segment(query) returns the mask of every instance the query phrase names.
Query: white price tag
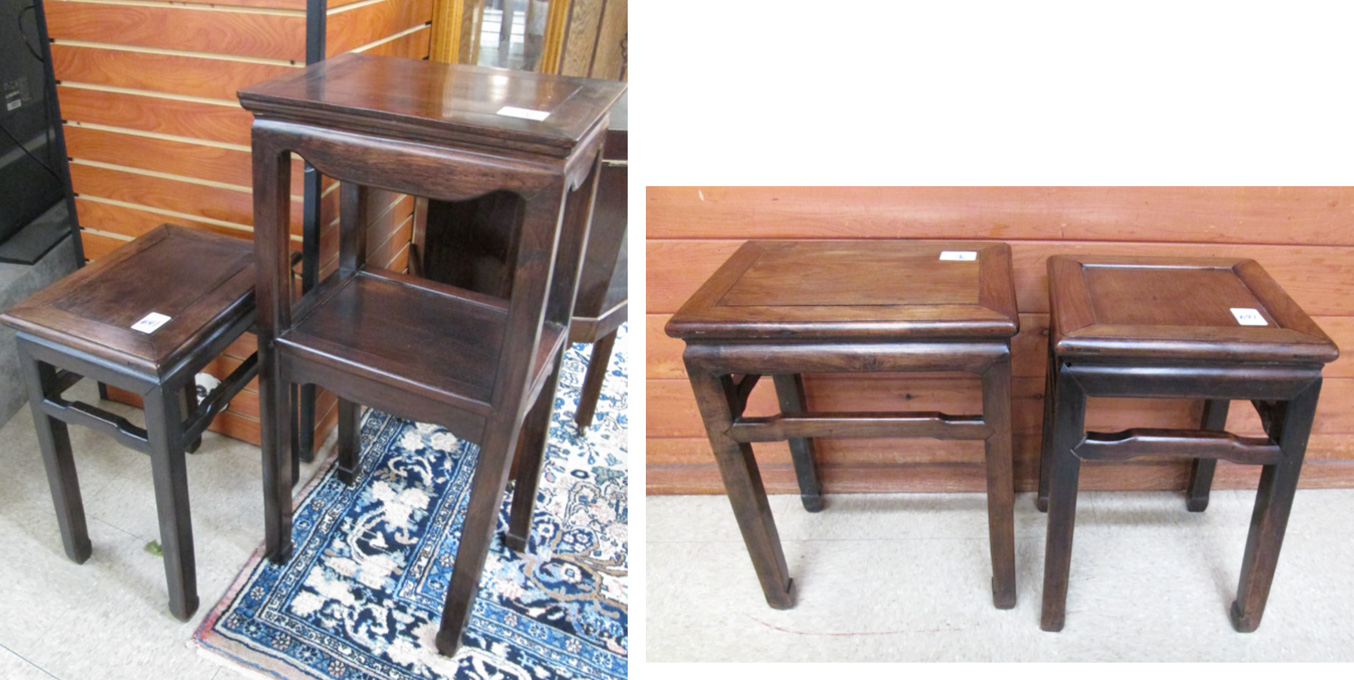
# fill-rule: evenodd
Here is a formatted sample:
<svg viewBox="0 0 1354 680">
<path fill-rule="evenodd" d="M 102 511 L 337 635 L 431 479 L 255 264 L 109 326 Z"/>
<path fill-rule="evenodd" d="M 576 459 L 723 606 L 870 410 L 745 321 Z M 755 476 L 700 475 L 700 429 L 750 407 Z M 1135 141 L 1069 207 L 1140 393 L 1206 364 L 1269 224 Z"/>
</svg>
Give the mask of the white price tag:
<svg viewBox="0 0 1354 680">
<path fill-rule="evenodd" d="M 139 320 L 131 326 L 132 329 L 142 333 L 151 334 L 171 319 L 171 317 L 158 313 L 152 312 Z"/>
<path fill-rule="evenodd" d="M 506 106 L 497 111 L 497 115 L 511 117 L 527 119 L 537 121 L 544 121 L 550 114 L 550 112 L 522 108 L 516 107 Z"/>
<path fill-rule="evenodd" d="M 1267 322 L 1258 310 L 1253 308 L 1230 308 L 1231 313 L 1233 314 L 1239 324 L 1245 326 L 1268 326 Z"/>
<path fill-rule="evenodd" d="M 943 251 L 938 258 L 942 261 L 976 261 L 977 257 L 976 251 Z"/>
</svg>

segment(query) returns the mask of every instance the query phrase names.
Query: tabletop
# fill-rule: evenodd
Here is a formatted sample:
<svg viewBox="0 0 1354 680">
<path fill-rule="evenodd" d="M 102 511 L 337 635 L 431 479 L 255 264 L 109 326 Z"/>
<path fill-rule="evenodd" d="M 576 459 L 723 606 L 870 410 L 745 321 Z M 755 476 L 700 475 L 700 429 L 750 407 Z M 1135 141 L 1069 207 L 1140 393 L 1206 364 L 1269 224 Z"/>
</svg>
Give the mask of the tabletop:
<svg viewBox="0 0 1354 680">
<path fill-rule="evenodd" d="M 894 240 L 822 241 L 749 241 L 736 251 L 668 322 L 667 334 L 694 342 L 704 339 L 858 340 L 1010 338 L 1019 327 L 1008 246 L 1001 243 Z"/>
<path fill-rule="evenodd" d="M 162 225 L 26 299 L 0 317 L 0 321 L 22 331 L 155 375 L 168 371 L 206 335 L 252 311 L 254 304 L 253 248 L 249 241 L 169 224 Z"/>
<path fill-rule="evenodd" d="M 1228 362 L 1330 362 L 1338 356 L 1337 346 L 1254 260 L 1231 258 L 1168 258 L 1055 255 L 1048 260 L 1052 338 L 1059 356 L 1142 358 Z"/>
<path fill-rule="evenodd" d="M 237 93 L 243 106 L 256 115 L 422 141 L 525 150 L 565 157 L 605 116 L 626 89 L 625 83 L 458 64 L 348 53 L 313 64 L 305 69 L 244 88 Z"/>
</svg>

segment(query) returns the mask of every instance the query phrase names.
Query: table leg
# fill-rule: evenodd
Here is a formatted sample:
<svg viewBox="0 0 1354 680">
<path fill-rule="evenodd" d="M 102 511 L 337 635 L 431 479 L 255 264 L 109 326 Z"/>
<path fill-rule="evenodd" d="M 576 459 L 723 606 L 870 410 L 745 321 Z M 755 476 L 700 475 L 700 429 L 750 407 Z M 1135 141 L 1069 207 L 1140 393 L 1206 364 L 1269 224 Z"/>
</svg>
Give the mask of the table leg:
<svg viewBox="0 0 1354 680">
<path fill-rule="evenodd" d="M 289 558 L 293 548 L 291 538 L 292 511 L 291 494 L 293 480 L 292 473 L 291 429 L 294 425 L 290 400 L 291 388 L 281 375 L 276 349 L 272 342 L 259 337 L 259 389 L 265 523 L 265 553 L 275 564 L 284 564 Z"/>
<path fill-rule="evenodd" d="M 529 410 L 523 421 L 519 435 L 515 456 L 517 461 L 514 488 L 508 526 L 503 539 L 506 546 L 518 552 L 527 552 L 540 476 L 548 449 L 549 430 L 566 346 L 556 354 L 552 372 L 536 401 Z"/>
<path fill-rule="evenodd" d="M 1212 481 L 1217 463 L 1216 459 L 1199 458 L 1192 462 L 1190 477 L 1186 495 L 1187 509 L 1191 512 L 1201 512 L 1205 510 L 1209 502 Z M 1206 400 L 1200 426 L 1202 430 L 1217 431 L 1225 430 L 1230 401 L 1226 400 Z"/>
<path fill-rule="evenodd" d="M 729 394 L 725 384 L 729 378 L 703 373 L 688 364 L 688 373 L 728 496 L 768 604 L 775 609 L 789 609 L 795 605 L 795 594 L 766 494 L 750 444 L 737 443 L 726 435 L 733 418 Z"/>
<path fill-rule="evenodd" d="M 181 408 L 181 387 L 164 385 L 150 391 L 145 398 L 145 412 L 161 544 L 169 595 L 169 609 L 180 620 L 188 620 L 197 609 L 199 602 L 196 588 L 195 563 L 183 436 L 183 414 Z"/>
<path fill-rule="evenodd" d="M 314 452 L 315 446 L 314 439 L 316 408 L 316 385 L 307 383 L 299 386 L 297 393 L 297 401 L 294 409 L 297 413 L 296 455 L 300 462 L 312 462 L 314 458 Z"/>
<path fill-rule="evenodd" d="M 1013 516 L 1014 492 L 1011 421 L 1011 365 L 1009 354 L 987 368 L 982 375 L 983 417 L 991 432 L 985 442 L 990 548 L 994 576 L 992 581 L 994 604 L 999 609 L 1013 608 L 1016 603 L 1016 583 L 1014 559 L 1014 523 Z"/>
<path fill-rule="evenodd" d="M 1283 461 L 1263 467 L 1242 566 L 1237 598 L 1230 610 L 1231 623 L 1238 632 L 1253 632 L 1260 623 L 1267 601 L 1295 493 L 1322 382 L 1319 377 L 1305 390 L 1284 405 L 1271 429 L 1277 431 L 1277 441 L 1283 453 Z"/>
<path fill-rule="evenodd" d="M 518 422 L 515 415 L 499 414 L 487 423 L 485 436 L 471 483 L 468 502 L 438 631 L 435 637 L 435 646 L 440 654 L 451 657 L 458 650 L 472 611 L 484 567 L 498 521 L 498 513 L 517 437 Z"/>
<path fill-rule="evenodd" d="M 1044 416 L 1041 434 L 1040 475 L 1035 507 L 1042 512 L 1046 512 L 1048 508 L 1048 495 L 1050 476 L 1050 470 L 1053 458 L 1052 452 L 1054 420 L 1056 408 L 1056 383 L 1058 363 L 1051 344 L 1047 357 L 1046 378 L 1044 394 Z"/>
<path fill-rule="evenodd" d="M 359 404 L 339 397 L 337 401 L 337 478 L 346 485 L 351 486 L 355 481 L 360 467 Z"/>
<path fill-rule="evenodd" d="M 598 339 L 594 342 L 583 384 L 575 419 L 578 432 L 583 435 L 592 423 L 597 403 L 607 372 L 619 328 L 611 333 Z"/>
<path fill-rule="evenodd" d="M 1080 461 L 1073 452 L 1084 436 L 1085 392 L 1067 370 L 1059 370 L 1056 383 L 1056 408 L 1051 449 L 1052 458 L 1044 464 L 1049 465 L 1048 523 L 1041 623 L 1042 630 L 1053 632 L 1060 631 L 1064 625 L 1079 475 Z"/>
<path fill-rule="evenodd" d="M 196 412 L 198 404 L 197 386 L 195 380 L 186 382 L 182 390 L 183 402 L 183 412 L 185 420 L 190 420 Z M 186 450 L 190 454 L 195 453 L 199 450 L 202 440 L 201 435 L 192 442 L 188 443 Z"/>
<path fill-rule="evenodd" d="M 84 563 L 92 552 L 67 425 L 64 421 L 46 414 L 40 405 L 57 390 L 56 370 L 51 365 L 38 361 L 26 352 L 21 341 L 18 350 L 18 358 L 26 385 L 28 397 L 65 551 L 69 558 L 76 563 Z"/>
<path fill-rule="evenodd" d="M 809 438 L 795 438 L 788 441 L 804 508 L 810 512 L 819 512 L 824 508 L 816 466 L 816 454 L 813 440 Z M 778 374 L 773 377 L 781 411 L 785 413 L 808 413 L 803 382 L 801 374 Z"/>
</svg>

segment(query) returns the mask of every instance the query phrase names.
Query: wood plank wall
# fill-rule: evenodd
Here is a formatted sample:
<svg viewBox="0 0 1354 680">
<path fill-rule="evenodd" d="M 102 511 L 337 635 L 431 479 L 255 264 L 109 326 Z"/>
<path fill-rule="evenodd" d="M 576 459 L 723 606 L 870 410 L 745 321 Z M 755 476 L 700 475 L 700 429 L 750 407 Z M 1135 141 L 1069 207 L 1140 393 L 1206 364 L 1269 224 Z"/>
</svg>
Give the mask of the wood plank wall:
<svg viewBox="0 0 1354 680">
<path fill-rule="evenodd" d="M 628 0 L 572 0 L 569 7 L 567 25 L 560 58 L 559 74 L 563 75 L 615 80 L 628 80 L 628 57 L 625 43 L 628 32 Z"/>
<path fill-rule="evenodd" d="M 252 238 L 250 135 L 251 115 L 239 106 L 235 93 L 243 87 L 305 66 L 306 0 L 214 0 L 210 3 L 151 0 L 48 0 L 45 4 L 78 213 L 85 256 L 92 261 L 165 221 L 244 238 Z M 330 56 L 352 51 L 413 58 L 428 57 L 432 0 L 328 0 L 326 54 Z M 413 218 L 413 200 L 384 192 L 371 205 L 368 252 L 370 261 L 397 270 L 405 269 Z M 213 423 L 212 429 L 255 444 L 259 438 L 257 390 L 251 383 Z M 337 267 L 338 194 L 335 183 L 326 180 L 322 204 L 321 277 Z M 246 334 L 206 371 L 223 378 L 255 350 L 254 336 Z M 298 250 L 302 207 L 301 161 L 293 164 L 291 227 Z M 336 422 L 333 394 L 320 394 L 318 406 L 316 442 L 323 441 Z M 135 396 L 120 392 L 114 397 L 137 404 Z"/>
<path fill-rule="evenodd" d="M 1303 487 L 1354 487 L 1354 188 L 667 188 L 647 188 L 647 357 L 647 487 L 649 493 L 719 493 L 722 489 L 681 360 L 682 343 L 666 337 L 662 328 L 671 315 L 744 240 L 758 238 L 928 238 L 1002 240 L 1011 244 L 1021 326 L 1013 345 L 1013 409 L 1017 488 L 1028 491 L 1036 488 L 1048 317 L 1045 259 L 1055 253 L 1247 257 L 1257 260 L 1341 347 L 1342 357 L 1328 367 L 1302 479 Z M 983 490 L 982 443 L 923 440 L 825 440 L 819 443 L 824 487 L 831 492 Z M 879 376 L 807 376 L 809 408 L 828 411 L 937 410 L 953 413 L 980 413 L 978 381 L 961 375 Z M 1087 428 L 1109 432 L 1130 427 L 1187 427 L 1199 422 L 1201 404 L 1182 400 L 1090 399 Z M 1184 489 L 1188 463 L 1142 461 L 1111 466 L 1087 464 L 1082 474 L 1082 489 Z M 768 492 L 796 492 L 787 445 L 780 443 L 755 446 Z M 1255 488 L 1259 468 L 1220 463 L 1217 488 Z M 1260 435 L 1259 422 L 1249 404 L 1236 402 L 1227 425 L 1234 432 Z M 750 396 L 749 416 L 775 413 L 777 401 L 766 380 Z"/>
</svg>

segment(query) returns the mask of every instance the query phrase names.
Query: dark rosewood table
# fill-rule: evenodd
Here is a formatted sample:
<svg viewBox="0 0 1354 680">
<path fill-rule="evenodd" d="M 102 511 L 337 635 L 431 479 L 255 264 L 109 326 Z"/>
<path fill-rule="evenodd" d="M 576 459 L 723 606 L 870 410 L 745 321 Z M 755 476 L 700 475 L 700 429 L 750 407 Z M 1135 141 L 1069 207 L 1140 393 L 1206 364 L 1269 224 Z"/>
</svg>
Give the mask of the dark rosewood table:
<svg viewBox="0 0 1354 680">
<path fill-rule="evenodd" d="M 66 553 L 77 564 L 89 559 L 91 547 L 66 423 L 82 425 L 113 437 L 119 444 L 150 455 L 171 613 L 186 621 L 198 607 L 185 457 L 214 418 L 257 372 L 255 356 L 247 359 L 199 405 L 193 377 L 251 327 L 254 320 L 254 273 L 251 247 L 247 241 L 171 225 L 162 225 L 32 296 L 0 317 L 1 322 L 16 328 L 20 361 Z M 62 393 L 83 378 L 91 378 L 141 396 L 145 407 L 145 429 L 93 405 L 65 400 Z"/>
<path fill-rule="evenodd" d="M 668 322 L 665 332 L 686 342 L 684 360 L 721 475 L 768 604 L 782 610 L 795 605 L 794 589 L 750 444 L 788 439 L 805 509 L 815 512 L 823 508 L 813 446 L 813 437 L 920 437 L 985 441 L 994 604 L 1003 609 L 1016 603 L 1012 514 L 1013 492 L 1010 410 L 1011 371 L 1010 338 L 1019 331 L 1008 246 L 1004 244 L 881 240 L 877 241 L 756 241 L 743 244 Z M 983 415 L 952 415 L 935 412 L 808 412 L 801 376 L 804 372 L 964 371 L 982 376 Z M 766 419 L 742 416 L 750 391 L 762 375 L 773 376 L 783 413 Z"/>
<path fill-rule="evenodd" d="M 619 83 L 349 53 L 240 91 L 241 104 L 252 112 L 261 420 L 265 494 L 266 552 L 277 563 L 291 553 L 291 466 L 289 402 L 292 384 L 318 384 L 338 394 L 338 463 L 340 479 L 352 484 L 358 472 L 357 404 L 444 427 L 481 446 L 436 644 L 440 653 L 454 654 L 466 627 L 495 529 L 514 451 L 520 459 L 505 546 L 525 550 L 548 426 L 586 241 L 609 109 L 626 87 Z M 431 199 L 456 202 L 497 193 L 506 204 L 517 243 L 506 299 L 366 265 L 363 217 L 372 186 Z M 290 156 L 294 152 L 341 185 L 338 271 L 294 302 L 289 257 Z"/>
<path fill-rule="evenodd" d="M 1241 633 L 1256 630 L 1263 614 L 1296 487 L 1321 385 L 1322 366 L 1338 357 L 1337 347 L 1259 265 L 1252 260 L 1053 256 L 1047 261 L 1051 311 L 1048 380 L 1038 506 L 1049 513 L 1041 628 L 1058 631 L 1064 624 L 1080 460 L 1127 460 L 1148 454 L 1193 458 L 1186 507 L 1195 512 L 1205 509 L 1217 459 L 1264 466 L 1243 561 L 1237 598 L 1230 610 L 1232 625 Z M 1096 433 L 1083 430 L 1086 397 L 1192 397 L 1206 400 L 1202 421 L 1198 430 L 1131 429 L 1120 433 Z M 1261 417 L 1267 438 L 1240 437 L 1223 432 L 1230 400 L 1250 400 Z"/>
</svg>

